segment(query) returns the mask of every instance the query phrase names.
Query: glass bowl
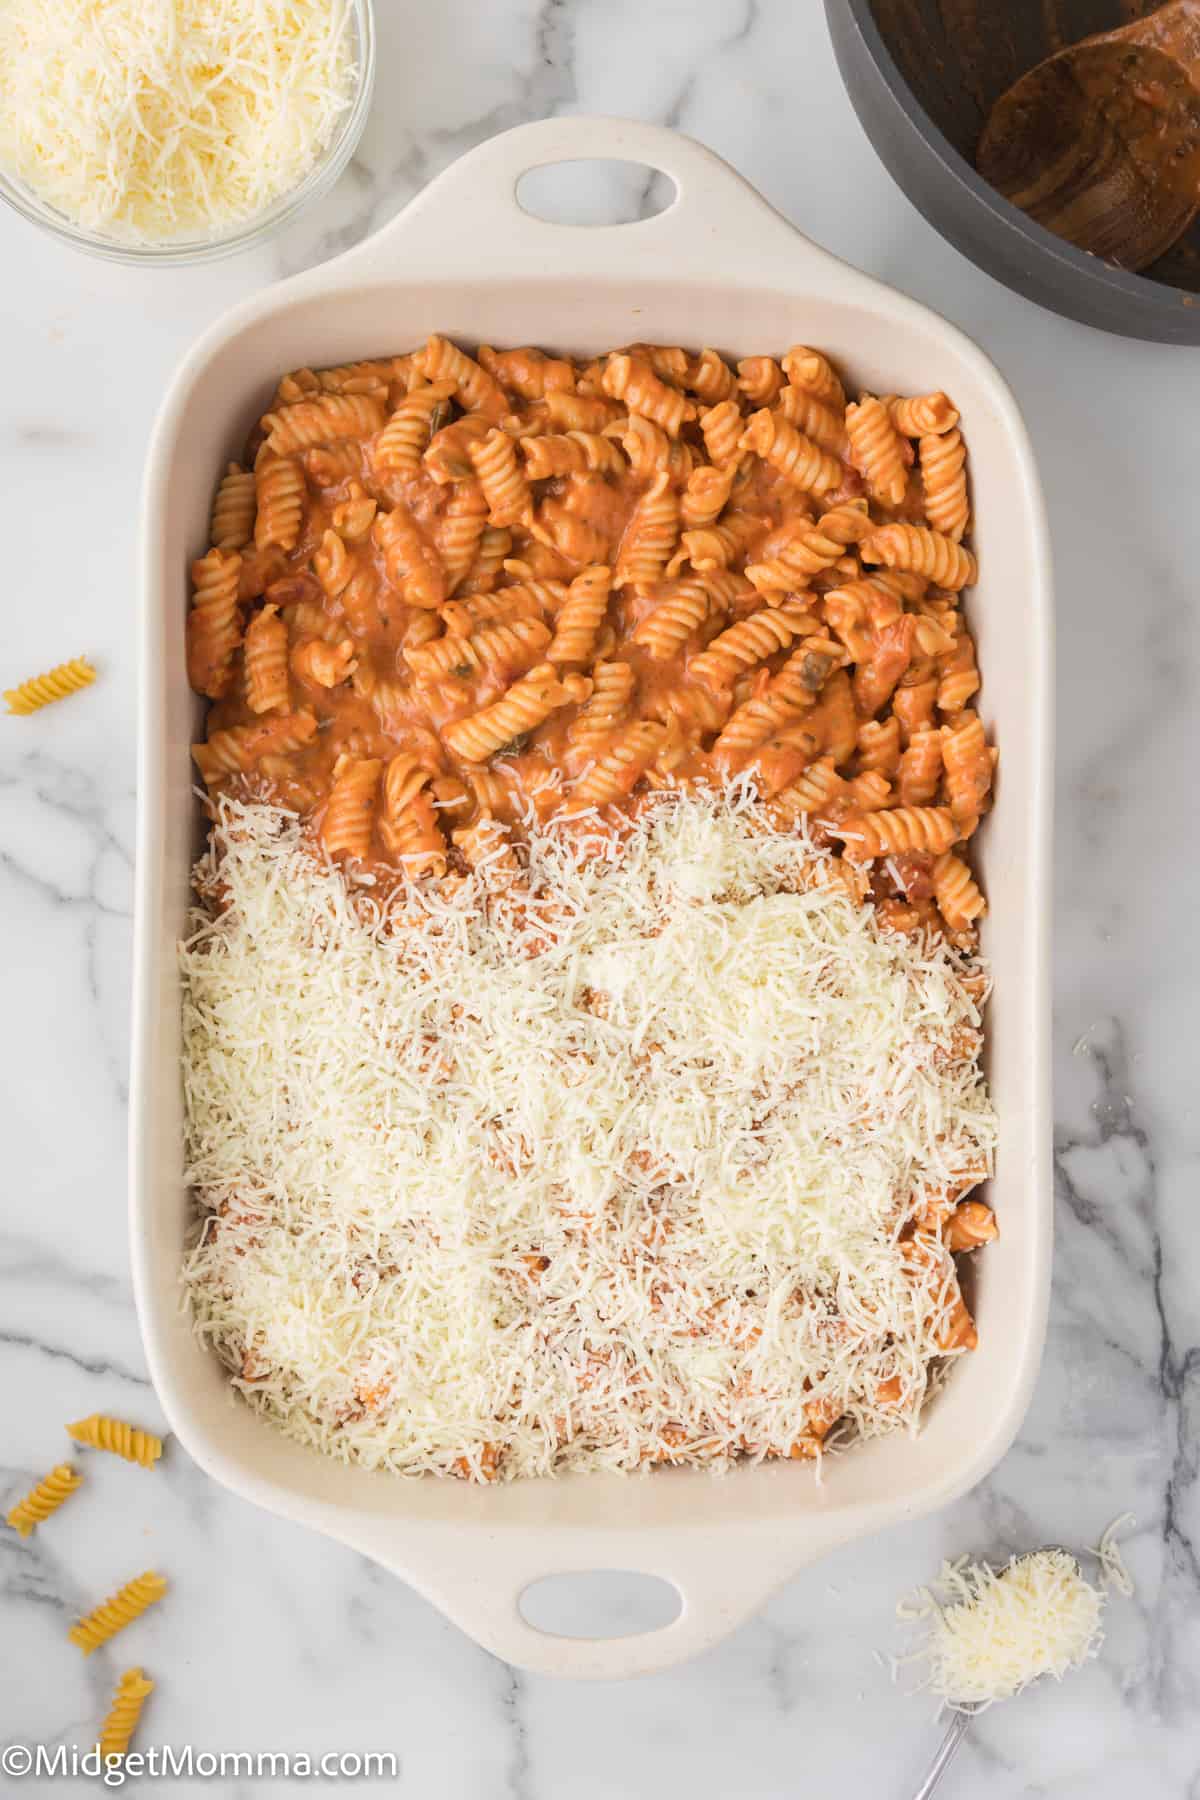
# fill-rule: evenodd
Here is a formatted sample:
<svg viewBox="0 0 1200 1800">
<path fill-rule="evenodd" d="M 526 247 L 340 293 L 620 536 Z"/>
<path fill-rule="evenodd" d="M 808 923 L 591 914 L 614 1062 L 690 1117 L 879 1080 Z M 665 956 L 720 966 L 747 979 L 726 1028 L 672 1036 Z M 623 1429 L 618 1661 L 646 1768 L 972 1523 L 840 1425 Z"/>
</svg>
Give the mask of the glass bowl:
<svg viewBox="0 0 1200 1800">
<path fill-rule="evenodd" d="M 375 75 L 376 53 L 373 0 L 348 0 L 351 28 L 355 36 L 357 79 L 352 99 L 323 155 L 301 182 L 261 212 L 236 224 L 225 234 L 175 238 L 161 243 L 128 242 L 75 224 L 4 169 L 0 167 L 0 199 L 28 221 L 75 248 L 104 259 L 130 265 L 175 266 L 214 261 L 258 245 L 292 222 L 304 209 L 327 193 L 344 171 L 360 139 L 370 107 Z"/>
</svg>

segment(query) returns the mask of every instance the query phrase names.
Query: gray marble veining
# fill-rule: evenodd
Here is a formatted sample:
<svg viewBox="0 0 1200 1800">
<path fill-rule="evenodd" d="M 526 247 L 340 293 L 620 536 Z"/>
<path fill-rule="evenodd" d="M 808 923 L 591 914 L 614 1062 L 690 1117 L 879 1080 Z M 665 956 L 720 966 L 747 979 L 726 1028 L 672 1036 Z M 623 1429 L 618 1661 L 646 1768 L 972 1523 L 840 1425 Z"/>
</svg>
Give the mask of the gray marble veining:
<svg viewBox="0 0 1200 1800">
<path fill-rule="evenodd" d="M 0 410 L 7 600 L 0 614 L 4 684 L 86 649 L 103 671 L 93 691 L 37 719 L 0 723 L 0 898 L 4 919 L 3 1107 L 8 1201 L 0 1234 L 1 1490 L 6 1503 L 68 1449 L 59 1422 L 101 1407 L 156 1422 L 131 1306 L 124 1225 L 130 905 L 134 796 L 132 621 L 138 480 L 149 421 L 174 363 L 196 334 L 238 296 L 357 242 L 462 150 L 506 126 L 556 110 L 611 111 L 673 124 L 713 145 L 815 239 L 940 309 L 979 339 L 1011 380 L 1032 431 L 1047 488 L 1058 572 L 1055 1034 L 1058 1259 L 1047 1357 L 1030 1414 L 1014 1448 L 986 1484 L 945 1513 L 829 1558 L 794 1581 L 730 1641 L 694 1664 L 642 1682 L 573 1686 L 522 1676 L 489 1659 L 407 1588 L 352 1554 L 247 1507 L 216 1488 L 176 1450 L 151 1478 L 108 1458 L 87 1461 L 87 1491 L 27 1545 L 0 1531 L 0 1739 L 88 1744 L 117 1672 L 136 1658 L 161 1679 L 147 1718 L 151 1740 L 214 1749 L 386 1749 L 401 1757 L 400 1791 L 424 1797 L 595 1800 L 608 1795 L 904 1795 L 936 1738 L 929 1704 L 891 1685 L 871 1653 L 895 1647 L 894 1599 L 952 1552 L 1094 1541 L 1113 1514 L 1132 1509 L 1135 1600 L 1113 1602 L 1103 1655 L 1062 1689 L 1044 1686 L 979 1721 L 944 1791 L 1001 1800 L 1031 1793 L 1102 1800 L 1200 1797 L 1200 1250 L 1197 1246 L 1194 897 L 1199 869 L 1188 776 L 1200 751 L 1200 615 L 1195 568 L 1196 353 L 1110 339 L 1036 311 L 973 269 L 912 213 L 867 145 L 843 96 L 815 0 L 497 0 L 491 5 L 382 0 L 377 104 L 358 156 L 333 195 L 273 246 L 203 271 L 141 273 L 82 261 L 5 218 L 7 369 Z M 172 1593 L 128 1638 L 85 1662 L 64 1640 L 69 1619 L 137 1568 L 168 1571 Z M 615 203 L 636 213 L 648 185 L 579 172 L 576 193 L 588 217 Z M 202 1790 L 230 1798 L 258 1790 L 234 1777 Z"/>
</svg>

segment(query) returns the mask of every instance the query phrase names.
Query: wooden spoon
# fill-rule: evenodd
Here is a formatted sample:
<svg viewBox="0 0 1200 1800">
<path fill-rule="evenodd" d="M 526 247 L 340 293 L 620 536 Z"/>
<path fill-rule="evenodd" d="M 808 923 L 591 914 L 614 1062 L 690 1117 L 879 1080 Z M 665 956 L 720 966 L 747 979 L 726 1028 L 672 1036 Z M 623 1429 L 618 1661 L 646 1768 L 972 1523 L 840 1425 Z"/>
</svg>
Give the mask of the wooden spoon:
<svg viewBox="0 0 1200 1800">
<path fill-rule="evenodd" d="M 1147 267 L 1180 238 L 1200 210 L 1200 0 L 1173 0 L 1130 26 L 1091 36 L 1039 63 L 1002 96 L 993 108 L 977 149 L 977 167 L 986 180 L 1039 223 L 1083 249 L 1132 271 Z"/>
</svg>

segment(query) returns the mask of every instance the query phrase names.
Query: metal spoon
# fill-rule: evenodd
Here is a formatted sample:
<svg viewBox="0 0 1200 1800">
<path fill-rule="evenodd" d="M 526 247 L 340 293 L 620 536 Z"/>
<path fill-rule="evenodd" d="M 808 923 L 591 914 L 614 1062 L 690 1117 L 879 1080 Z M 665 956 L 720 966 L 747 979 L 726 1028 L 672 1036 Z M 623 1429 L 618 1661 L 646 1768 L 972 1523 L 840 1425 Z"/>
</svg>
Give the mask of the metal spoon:
<svg viewBox="0 0 1200 1800">
<path fill-rule="evenodd" d="M 962 1742 L 976 1714 L 981 1708 L 957 1710 L 937 1750 L 924 1779 L 913 1795 L 913 1800 L 930 1800 Z M 1028 1556 L 1051 1552 L 1068 1556 L 1079 1573 L 1079 1564 L 1075 1555 L 1060 1545 L 1044 1545 L 1037 1551 L 1029 1552 L 1014 1560 L 1021 1562 Z"/>
<path fill-rule="evenodd" d="M 994 104 L 977 149 L 977 168 L 987 181 L 1038 222 L 1079 247 L 1133 271 L 1148 266 L 1176 242 L 1200 211 L 1200 0 L 1171 0 L 1148 17 L 1116 30 L 1091 36 L 1037 64 Z"/>
</svg>

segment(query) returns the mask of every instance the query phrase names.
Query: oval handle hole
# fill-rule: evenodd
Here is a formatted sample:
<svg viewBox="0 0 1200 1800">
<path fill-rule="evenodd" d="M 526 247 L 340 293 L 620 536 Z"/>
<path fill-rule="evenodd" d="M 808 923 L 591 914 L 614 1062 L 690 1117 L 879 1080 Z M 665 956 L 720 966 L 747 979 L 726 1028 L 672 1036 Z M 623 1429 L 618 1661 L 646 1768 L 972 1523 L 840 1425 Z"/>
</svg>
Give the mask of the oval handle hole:
<svg viewBox="0 0 1200 1800">
<path fill-rule="evenodd" d="M 578 1639 L 606 1639 L 653 1632 L 673 1623 L 682 1610 L 682 1596 L 672 1583 L 659 1577 L 636 1572 L 592 1570 L 549 1575 L 528 1584 L 518 1598 L 518 1609 L 527 1623 L 545 1634 Z"/>
<path fill-rule="evenodd" d="M 678 191 L 673 178 L 645 164 L 624 160 L 587 158 L 553 163 L 525 171 L 516 184 L 516 199 L 523 212 L 552 224 L 598 227 L 632 223 L 657 216 L 673 204 Z"/>
</svg>

